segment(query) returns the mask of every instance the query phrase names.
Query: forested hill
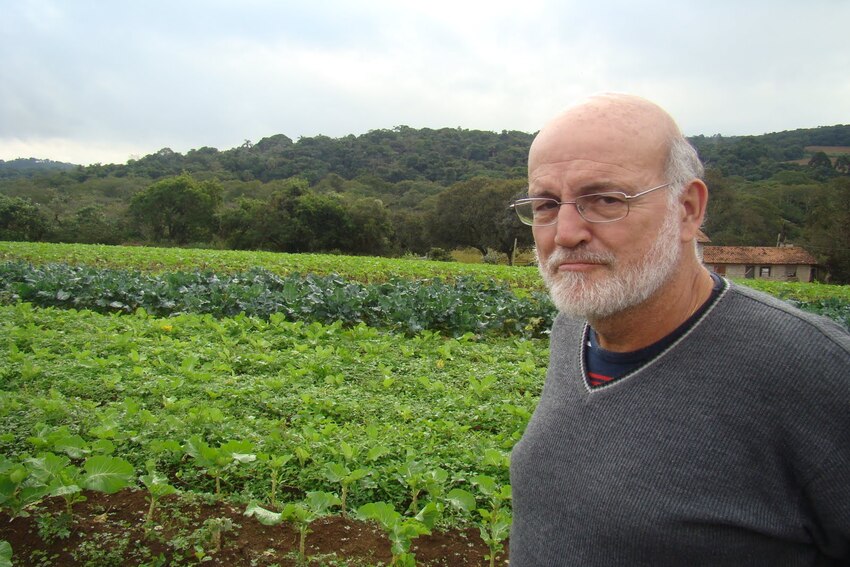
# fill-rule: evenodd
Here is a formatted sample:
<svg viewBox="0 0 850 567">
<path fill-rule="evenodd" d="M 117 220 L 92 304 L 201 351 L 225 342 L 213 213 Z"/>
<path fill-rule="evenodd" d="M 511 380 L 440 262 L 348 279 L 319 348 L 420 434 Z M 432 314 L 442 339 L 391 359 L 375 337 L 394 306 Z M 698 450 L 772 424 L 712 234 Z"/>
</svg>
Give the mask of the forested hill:
<svg viewBox="0 0 850 567">
<path fill-rule="evenodd" d="M 0 160 L 0 179 L 4 179 L 20 177 L 28 177 L 45 173 L 67 171 L 78 167 L 74 164 L 55 161 L 47 159 L 25 158 L 20 158 L 8 161 Z"/>
<path fill-rule="evenodd" d="M 76 177 L 113 175 L 117 177 L 132 176 L 154 179 L 183 173 L 211 173 L 221 180 L 228 179 L 269 181 L 297 176 L 313 184 L 332 173 L 348 179 L 369 175 L 391 183 L 407 180 L 430 181 L 444 186 L 473 177 L 515 178 L 524 176 L 528 149 L 534 135 L 516 131 L 492 132 L 454 128 L 420 129 L 401 126 L 391 129 L 374 130 L 362 135 L 333 138 L 325 136 L 303 137 L 296 141 L 279 134 L 223 151 L 210 147 L 195 148 L 182 155 L 167 148 L 124 164 L 97 165 L 76 168 Z M 725 176 L 738 175 L 751 180 L 766 179 L 782 169 L 792 168 L 791 162 L 810 158 L 812 152 L 805 149 L 814 146 L 850 146 L 850 125 L 836 125 L 751 136 L 695 136 L 690 138 L 709 167 L 719 169 Z M 0 162 L 0 179 L 68 170 L 72 165 L 32 158 Z"/>
<path fill-rule="evenodd" d="M 718 135 L 708 137 L 701 135 L 689 138 L 691 142 L 698 150 L 707 167 L 719 169 L 725 176 L 739 175 L 752 180 L 767 179 L 780 170 L 789 168 L 788 162 L 808 160 L 821 148 L 837 147 L 841 146 L 850 147 L 850 125 L 835 125 L 778 132 L 755 136 L 743 136 L 725 137 Z"/>
<path fill-rule="evenodd" d="M 241 146 L 223 152 L 209 146 L 191 150 L 184 155 L 165 148 L 137 160 L 131 160 L 125 165 L 107 165 L 82 168 L 81 174 L 112 174 L 117 176 L 134 175 L 153 179 L 182 173 L 213 173 L 220 179 L 258 180 L 263 182 L 294 177 L 302 178 L 313 184 L 332 173 L 346 179 L 369 175 L 390 183 L 406 180 L 430 181 L 443 186 L 474 177 L 515 178 L 525 175 L 527 152 L 534 135 L 515 131 L 492 132 L 458 129 L 417 129 L 401 126 L 390 130 L 374 130 L 362 135 L 331 138 L 326 136 L 304 137 L 295 142 L 281 134 L 265 138 L 255 143 L 247 141 Z"/>
</svg>

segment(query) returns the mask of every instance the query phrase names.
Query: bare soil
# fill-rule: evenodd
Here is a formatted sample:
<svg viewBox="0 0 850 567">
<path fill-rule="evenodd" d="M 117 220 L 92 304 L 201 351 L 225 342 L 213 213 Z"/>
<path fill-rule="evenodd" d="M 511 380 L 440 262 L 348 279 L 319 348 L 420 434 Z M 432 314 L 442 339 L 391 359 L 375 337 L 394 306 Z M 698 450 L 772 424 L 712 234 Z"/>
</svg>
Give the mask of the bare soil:
<svg viewBox="0 0 850 567">
<path fill-rule="evenodd" d="M 844 154 L 850 154 L 850 146 L 807 146 L 803 149 L 811 154 L 822 151 L 828 155 L 833 156 Z"/>
<path fill-rule="evenodd" d="M 70 534 L 65 534 L 55 525 L 45 524 L 44 518 L 57 519 L 62 517 L 64 502 L 58 499 L 45 502 L 28 517 L 10 519 L 0 513 L 0 540 L 7 540 L 13 548 L 12 562 L 16 566 L 156 566 L 160 565 L 281 566 L 303 565 L 298 562 L 298 532 L 288 524 L 270 527 L 243 515 L 244 508 L 224 502 L 175 496 L 164 498 L 157 508 L 152 526 L 144 525 L 148 504 L 143 491 L 126 490 L 113 495 L 87 492 L 88 500 L 74 505 Z M 331 516 L 314 521 L 306 541 L 306 553 L 310 566 L 366 566 L 389 565 L 391 561 L 390 544 L 380 527 L 341 516 Z M 484 566 L 490 563 L 483 558 L 489 552 L 475 528 L 424 535 L 414 541 L 412 550 L 416 556 L 417 566 Z M 217 543 L 209 528 L 212 519 L 225 526 Z M 497 558 L 497 565 L 507 565 L 507 552 Z"/>
</svg>

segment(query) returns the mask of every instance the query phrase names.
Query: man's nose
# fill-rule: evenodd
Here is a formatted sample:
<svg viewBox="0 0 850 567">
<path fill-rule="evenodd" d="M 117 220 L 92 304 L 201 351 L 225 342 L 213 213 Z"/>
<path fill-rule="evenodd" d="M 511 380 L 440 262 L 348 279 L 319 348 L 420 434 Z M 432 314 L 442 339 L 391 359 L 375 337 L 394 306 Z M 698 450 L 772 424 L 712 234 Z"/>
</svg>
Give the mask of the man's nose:
<svg viewBox="0 0 850 567">
<path fill-rule="evenodd" d="M 575 203 L 562 203 L 559 209 L 555 229 L 555 244 L 562 247 L 569 248 L 573 248 L 582 243 L 590 239 L 589 223 L 580 214 Z"/>
</svg>

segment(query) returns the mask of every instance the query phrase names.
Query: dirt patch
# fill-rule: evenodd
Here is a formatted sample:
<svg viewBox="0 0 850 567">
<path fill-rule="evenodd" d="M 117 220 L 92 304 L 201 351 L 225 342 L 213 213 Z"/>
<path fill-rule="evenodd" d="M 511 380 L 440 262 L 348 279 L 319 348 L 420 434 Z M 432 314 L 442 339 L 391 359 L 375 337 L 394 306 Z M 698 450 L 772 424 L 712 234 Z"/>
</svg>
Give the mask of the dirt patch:
<svg viewBox="0 0 850 567">
<path fill-rule="evenodd" d="M 167 566 L 187 565 L 254 566 L 297 566 L 298 533 L 290 525 L 264 526 L 254 519 L 243 515 L 244 507 L 188 496 L 164 498 L 157 510 L 153 527 L 144 525 L 148 506 L 144 492 L 126 490 L 113 495 L 87 493 L 89 500 L 73 505 L 73 525 L 67 527 L 61 521 L 64 503 L 57 499 L 46 501 L 28 517 L 9 520 L 8 516 L 0 515 L 0 540 L 9 541 L 13 549 L 13 563 L 16 567 L 31 566 Z M 306 547 L 311 566 L 360 566 L 389 565 L 391 557 L 389 540 L 377 526 L 340 516 L 322 518 L 312 524 Z M 484 558 L 488 551 L 476 529 L 436 532 L 416 539 L 412 548 L 419 566 L 482 566 L 490 564 Z M 507 564 L 506 554 L 496 564 Z"/>
<path fill-rule="evenodd" d="M 850 146 L 807 146 L 803 149 L 808 153 L 813 154 L 819 152 L 823 152 L 830 156 L 836 156 L 844 154 L 850 154 Z"/>
</svg>

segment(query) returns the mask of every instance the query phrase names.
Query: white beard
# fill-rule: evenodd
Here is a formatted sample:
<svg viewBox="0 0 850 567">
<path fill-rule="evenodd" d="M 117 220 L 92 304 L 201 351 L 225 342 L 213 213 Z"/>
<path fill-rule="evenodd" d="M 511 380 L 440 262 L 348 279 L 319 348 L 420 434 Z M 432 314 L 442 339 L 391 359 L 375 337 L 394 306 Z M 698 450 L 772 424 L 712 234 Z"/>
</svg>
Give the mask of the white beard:
<svg viewBox="0 0 850 567">
<path fill-rule="evenodd" d="M 549 290 L 553 302 L 558 310 L 571 317 L 593 320 L 603 319 L 638 305 L 650 298 L 673 275 L 680 257 L 679 224 L 675 210 L 668 210 L 664 223 L 645 258 L 630 264 L 621 265 L 612 252 L 591 252 L 580 247 L 573 249 L 557 247 L 545 265 L 538 261 L 539 270 Z M 578 272 L 560 272 L 557 266 L 566 261 L 584 261 L 604 264 L 610 271 L 610 277 L 595 282 L 586 274 Z"/>
</svg>

